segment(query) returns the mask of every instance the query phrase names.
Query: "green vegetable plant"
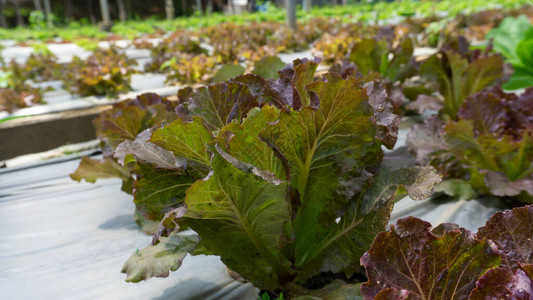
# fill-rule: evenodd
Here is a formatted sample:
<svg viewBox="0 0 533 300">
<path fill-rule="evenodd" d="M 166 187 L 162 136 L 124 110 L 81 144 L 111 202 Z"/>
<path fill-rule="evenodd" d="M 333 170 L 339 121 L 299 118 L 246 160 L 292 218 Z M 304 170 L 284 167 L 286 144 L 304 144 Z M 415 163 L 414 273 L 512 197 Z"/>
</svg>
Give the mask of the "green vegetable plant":
<svg viewBox="0 0 533 300">
<path fill-rule="evenodd" d="M 383 33 L 372 38 L 365 38 L 360 41 L 355 43 L 348 54 L 348 59 L 336 64 L 332 66 L 331 70 L 340 74 L 345 77 L 348 76 L 359 78 L 368 81 L 378 79 L 382 80 L 396 113 L 397 112 L 404 101 L 403 84 L 410 78 L 416 75 L 418 67 L 413 57 L 413 43 L 411 39 L 407 37 L 400 40 L 397 46 L 393 48 L 391 40 Z M 391 37 L 395 35 L 392 32 Z"/>
<path fill-rule="evenodd" d="M 27 80 L 32 80 L 35 82 L 39 82 L 60 79 L 63 69 L 61 65 L 57 63 L 57 58 L 53 54 L 44 52 L 44 53 L 31 54 L 28 58 L 25 64 L 19 64 L 13 61 L 8 65 L 7 69 L 12 75 L 13 80 L 17 80 L 22 83 Z"/>
<path fill-rule="evenodd" d="M 508 17 L 503 20 L 498 28 L 494 28 L 487 34 L 487 38 L 493 39 L 494 50 L 501 53 L 504 57 L 512 66 L 514 71 L 508 82 L 503 86 L 505 89 L 514 90 L 533 86 L 533 26 L 529 20 L 524 14 L 516 18 Z"/>
<path fill-rule="evenodd" d="M 12 112 L 18 109 L 35 105 L 36 104 L 43 103 L 42 96 L 42 92 L 38 89 L 33 88 L 25 85 L 25 86 L 18 88 L 20 89 L 4 88 L 0 88 L 0 112 L 3 111 Z"/>
<path fill-rule="evenodd" d="M 532 235 L 533 205 L 523 207 L 496 213 L 475 234 L 455 224 L 445 223 L 431 229 L 431 224 L 413 217 L 402 218 L 386 232 L 379 233 L 372 244 L 371 248 L 361 257 L 361 263 L 365 266 L 367 275 L 369 281 L 362 285 L 361 290 L 364 299 L 469 299 L 473 300 L 490 299 L 531 299 L 533 295 L 533 258 Z"/>
<path fill-rule="evenodd" d="M 421 64 L 419 72 L 420 76 L 424 79 L 427 86 L 436 91 L 433 97 L 426 96 L 420 97 L 414 102 L 409 104 L 406 108 L 417 110 L 421 112 L 429 108 L 432 109 L 441 110 L 441 114 L 446 118 L 455 119 L 458 111 L 467 97 L 487 87 L 500 84 L 508 80 L 502 56 L 498 54 L 491 53 L 491 46 L 484 51 L 478 50 L 469 50 L 469 44 L 465 38 L 459 37 L 453 44 L 449 44 L 442 48 L 438 53 L 433 55 Z"/>
<path fill-rule="evenodd" d="M 177 107 L 179 119 L 154 131 L 149 141 L 187 162 L 186 169 L 197 168 L 207 171 L 205 177 L 198 178 L 187 187 L 184 198 L 165 196 L 156 201 L 144 202 L 146 211 L 165 213 L 152 244 L 130 257 L 122 271 L 128 274 L 127 281 L 141 281 L 155 276 L 166 277 L 170 270 L 178 269 L 187 253 L 219 255 L 228 268 L 275 296 L 294 297 L 302 295 L 346 296 L 358 289 L 351 275 L 360 272 L 359 260 L 377 233 L 386 227 L 395 197 L 407 193 L 415 199 L 429 197 L 432 186 L 441 179 L 432 167 L 397 168 L 384 162 L 382 146 L 391 149 L 396 142 L 398 117 L 394 114 L 380 82 L 364 83 L 354 78 L 343 79 L 338 74 L 328 73 L 320 81 L 313 80 L 318 61 L 298 60 L 280 70 L 278 79 L 264 80 L 255 75 L 244 75 L 223 83 L 202 88 L 187 94 L 186 100 Z M 332 273 L 345 280 L 330 280 L 317 287 L 311 283 Z M 146 188 L 162 190 L 161 182 L 145 176 Z M 192 228 L 199 236 L 179 232 L 183 225 Z M 184 172 L 182 165 L 175 172 Z"/>
<path fill-rule="evenodd" d="M 158 45 L 154 47 L 150 45 L 152 61 L 146 64 L 145 69 L 146 72 L 161 72 L 161 65 L 162 65 L 176 55 L 185 54 L 207 54 L 207 50 L 202 48 L 200 39 L 194 32 L 185 30 L 177 30 L 171 34 L 168 38 L 163 39 Z"/>
<path fill-rule="evenodd" d="M 216 72 L 216 67 L 221 61 L 220 57 L 214 56 L 209 56 L 205 54 L 190 54 L 180 53 L 170 59 L 161 65 L 160 69 L 165 73 L 167 83 L 195 84 L 196 83 L 207 83 L 211 81 Z"/>
<path fill-rule="evenodd" d="M 414 126 L 408 135 L 407 144 L 410 150 L 415 154 L 417 163 L 422 165 L 429 164 L 434 165 L 445 177 L 445 181 L 436 189 L 450 195 L 464 199 L 470 199 L 478 194 L 505 197 L 512 197 L 527 203 L 533 203 L 533 88 L 529 88 L 520 96 L 505 93 L 498 87 L 491 87 L 473 95 L 466 99 L 457 114 L 457 119 L 445 122 L 437 117 L 427 119 L 424 124 Z"/>
<path fill-rule="evenodd" d="M 42 98 L 42 90 L 31 86 L 25 83 L 25 79 L 18 73 L 14 74 L 13 69 L 11 68 L 5 71 L 0 70 L 0 111 L 12 112 L 18 109 L 35 105 L 44 102 Z M 19 66 L 15 65 L 18 67 L 14 69 L 16 72 L 20 71 Z"/>
<path fill-rule="evenodd" d="M 69 92 L 77 94 L 81 96 L 102 95 L 109 97 L 115 97 L 121 93 L 127 92 L 131 90 L 130 84 L 132 75 L 136 71 L 131 67 L 136 65 L 135 60 L 128 58 L 124 52 L 118 48 L 113 47 L 103 50 L 98 50 L 85 60 L 83 60 L 75 56 L 72 61 L 66 67 L 63 81 L 66 88 Z"/>
</svg>

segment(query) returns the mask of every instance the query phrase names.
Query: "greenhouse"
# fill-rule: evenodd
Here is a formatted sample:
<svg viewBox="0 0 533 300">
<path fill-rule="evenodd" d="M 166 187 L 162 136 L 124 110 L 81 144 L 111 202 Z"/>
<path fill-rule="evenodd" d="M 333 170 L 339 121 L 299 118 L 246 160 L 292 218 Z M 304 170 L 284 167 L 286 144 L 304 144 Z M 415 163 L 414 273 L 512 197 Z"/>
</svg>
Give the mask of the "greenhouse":
<svg viewBox="0 0 533 300">
<path fill-rule="evenodd" d="M 0 266 L 0 299 L 204 299 L 241 300 L 500 299 L 533 300 L 533 2 L 529 0 L 398 0 L 394 1 L 320 0 L 167 0 L 158 2 L 130 0 L 0 0 Z"/>
</svg>

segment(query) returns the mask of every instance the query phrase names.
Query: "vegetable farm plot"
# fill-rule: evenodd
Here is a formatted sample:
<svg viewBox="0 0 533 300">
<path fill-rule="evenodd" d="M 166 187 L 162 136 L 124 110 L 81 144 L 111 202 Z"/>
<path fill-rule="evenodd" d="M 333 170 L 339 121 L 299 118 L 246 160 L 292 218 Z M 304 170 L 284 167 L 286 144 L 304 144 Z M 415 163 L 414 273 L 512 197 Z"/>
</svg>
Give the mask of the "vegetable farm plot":
<svg viewBox="0 0 533 300">
<path fill-rule="evenodd" d="M 21 291 L 20 299 L 42 298 L 272 299 L 533 299 L 533 48 L 533 5 L 509 1 L 500 7 L 462 13 L 392 14 L 367 20 L 325 16 L 301 21 L 296 32 L 273 20 L 247 23 L 231 22 L 163 32 L 156 38 L 143 36 L 128 42 L 100 43 L 89 56 L 59 63 L 57 57 L 45 51 L 30 55 L 25 63 L 5 62 L 0 106 L 9 112 L 0 125 L 0 136 L 46 115 L 16 119 L 25 114 L 38 114 L 41 109 L 57 116 L 63 105 L 77 100 L 53 100 L 50 80 L 79 99 L 78 108 L 95 108 L 93 149 L 53 160 L 0 170 L 0 263 L 7 266 L 0 280 L 0 289 L 12 294 L 27 282 L 41 288 Z M 47 105 L 36 105 L 45 94 L 52 98 Z M 157 74 L 157 86 L 143 80 Z M 382 5 L 384 11 L 400 4 Z M 67 286 L 61 290 L 48 281 Z"/>
</svg>

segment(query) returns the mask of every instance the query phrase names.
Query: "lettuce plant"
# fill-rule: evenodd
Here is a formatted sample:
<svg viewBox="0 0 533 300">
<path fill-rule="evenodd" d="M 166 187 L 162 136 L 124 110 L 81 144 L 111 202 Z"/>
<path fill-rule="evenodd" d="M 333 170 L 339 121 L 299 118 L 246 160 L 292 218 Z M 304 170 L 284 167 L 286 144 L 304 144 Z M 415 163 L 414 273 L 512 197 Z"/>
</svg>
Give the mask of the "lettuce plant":
<svg viewBox="0 0 533 300">
<path fill-rule="evenodd" d="M 76 93 L 82 96 L 99 95 L 105 95 L 109 97 L 114 97 L 121 93 L 132 90 L 130 84 L 132 75 L 136 71 L 131 67 L 137 64 L 134 59 L 130 59 L 120 50 L 116 48 L 111 48 L 104 50 L 98 50 L 84 61 L 77 57 L 73 58 L 72 62 L 67 65 L 63 81 L 66 89 L 72 93 Z"/>
<path fill-rule="evenodd" d="M 166 83 L 173 83 L 190 84 L 201 83 L 209 83 L 216 72 L 216 68 L 221 61 L 220 57 L 216 56 L 209 56 L 205 54 L 185 54 L 181 53 L 173 57 L 161 65 L 161 69 L 167 76 Z"/>
<path fill-rule="evenodd" d="M 29 79 L 37 82 L 60 79 L 62 70 L 62 66 L 57 63 L 57 59 L 52 53 L 38 54 L 32 54 L 29 57 L 25 64 L 21 65 L 13 61 L 8 66 L 7 70 L 12 73 L 12 77 L 17 79 L 23 82 Z"/>
<path fill-rule="evenodd" d="M 404 38 L 396 48 L 391 48 L 387 40 L 383 39 L 378 40 L 374 39 L 364 39 L 360 42 L 356 43 L 351 50 L 349 56 L 349 60 L 357 66 L 357 70 L 364 76 L 369 75 L 374 72 L 380 74 L 386 80 L 393 83 L 398 81 L 403 82 L 408 78 L 415 75 L 417 70 L 413 56 L 413 44 L 410 38 Z"/>
<path fill-rule="evenodd" d="M 25 80 L 19 76 L 15 76 L 12 71 L 5 71 L 0 70 L 0 111 L 12 112 L 17 109 L 34 105 L 39 103 L 43 103 L 42 96 L 42 89 L 34 88 L 24 82 Z"/>
<path fill-rule="evenodd" d="M 413 217 L 401 219 L 387 231 L 378 234 L 369 251 L 360 259 L 367 272 L 368 282 L 362 285 L 361 291 L 365 299 L 523 299 L 531 299 L 533 295 L 533 252 L 532 235 L 533 205 L 523 207 L 496 213 L 475 234 L 455 224 L 445 223 L 431 229 L 431 224 Z"/>
<path fill-rule="evenodd" d="M 236 78 L 231 82 L 201 88 L 188 95 L 188 99 L 177 108 L 179 119 L 153 132 L 149 141 L 187 162 L 187 168 L 207 170 L 206 176 L 194 181 L 186 190 L 183 203 L 176 199 L 159 199 L 174 203 L 174 209 L 166 210 L 157 202 L 150 202 L 153 209 L 166 213 L 152 244 L 132 256 L 123 267 L 129 281 L 140 281 L 154 276 L 165 277 L 169 271 L 178 269 L 187 253 L 219 255 L 227 267 L 258 287 L 276 294 L 295 296 L 311 293 L 317 278 L 332 273 L 347 282 L 331 282 L 328 291 L 332 293 L 345 288 L 353 274 L 360 271 L 359 260 L 377 233 L 385 228 L 398 188 L 416 199 L 428 197 L 432 186 L 441 179 L 432 167 L 395 168 L 383 163 L 383 145 L 391 149 L 396 142 L 398 117 L 393 114 L 382 85 L 375 81 L 365 85 L 355 78 L 342 79 L 339 75 L 328 72 L 321 81 L 314 81 L 315 61 L 297 60 L 279 72 L 279 79 L 265 81 L 253 75 Z M 198 232 L 198 237 L 178 232 L 185 225 Z M 159 189 L 154 177 L 148 177 L 145 186 Z M 183 172 L 181 167 L 175 171 Z"/>
<path fill-rule="evenodd" d="M 406 80 L 415 75 L 418 67 L 413 58 L 413 44 L 410 38 L 403 38 L 395 48 L 392 49 L 391 40 L 395 33 L 383 30 L 378 33 L 375 39 L 363 39 L 353 45 L 347 59 L 332 66 L 331 71 L 339 73 L 344 77 L 348 76 L 352 77 L 361 78 L 367 81 L 371 81 L 375 79 L 381 79 L 386 88 L 387 93 L 397 113 L 404 100 L 403 84 Z"/>
<path fill-rule="evenodd" d="M 151 49 L 151 53 L 152 61 L 145 65 L 145 72 L 161 72 L 161 65 L 173 57 L 179 54 L 207 54 L 207 50 L 202 48 L 200 38 L 191 31 L 181 29 L 174 32 L 154 47 L 149 42 L 149 49 Z"/>
<path fill-rule="evenodd" d="M 514 90 L 533 86 L 533 26 L 525 15 L 514 18 L 509 16 L 503 20 L 498 28 L 493 29 L 487 34 L 487 38 L 493 39 L 494 46 L 494 50 L 500 52 L 513 67 L 514 71 L 509 81 L 503 86 L 505 89 Z"/>
<path fill-rule="evenodd" d="M 438 53 L 428 58 L 420 67 L 420 76 L 430 85 L 436 85 L 435 88 L 438 93 L 438 97 L 430 97 L 424 96 L 407 107 L 413 109 L 416 107 L 419 111 L 423 111 L 427 108 L 432 107 L 442 107 L 442 113 L 452 119 L 455 119 L 458 111 L 467 97 L 487 87 L 499 84 L 507 80 L 502 57 L 498 54 L 490 54 L 491 49 L 489 46 L 486 51 L 475 50 L 471 51 L 468 50 L 469 46 L 465 38 L 459 37 L 453 46 L 447 45 Z"/>
<path fill-rule="evenodd" d="M 3 111 L 12 112 L 18 109 L 31 106 L 39 103 L 43 103 L 41 90 L 26 85 L 22 85 L 18 89 L 8 88 L 0 88 L 0 112 Z"/>
<path fill-rule="evenodd" d="M 479 194 L 516 197 L 522 201 L 531 203 L 533 198 L 533 116 L 533 88 L 528 89 L 520 96 L 505 93 L 498 87 L 493 87 L 468 97 L 457 114 L 457 121 L 445 122 L 435 117 L 427 119 L 423 125 L 415 125 L 408 136 L 407 144 L 411 151 L 415 153 L 417 162 L 423 165 L 428 163 L 433 165 L 450 180 L 443 183 L 440 188 L 448 194 L 466 198 Z"/>
</svg>

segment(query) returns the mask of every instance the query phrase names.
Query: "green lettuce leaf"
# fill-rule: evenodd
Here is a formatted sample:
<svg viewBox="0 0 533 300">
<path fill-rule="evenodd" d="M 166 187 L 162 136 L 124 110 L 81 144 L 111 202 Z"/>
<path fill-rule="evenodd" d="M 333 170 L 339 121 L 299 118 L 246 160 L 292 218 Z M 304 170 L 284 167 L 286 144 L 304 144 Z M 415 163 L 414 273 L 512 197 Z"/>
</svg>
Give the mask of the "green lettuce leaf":
<svg viewBox="0 0 533 300">
<path fill-rule="evenodd" d="M 376 130 L 370 119 L 372 110 L 365 92 L 354 78 L 345 80 L 334 74 L 328 74 L 325 82 L 316 82 L 308 86 L 309 90 L 316 93 L 321 101 L 318 111 L 306 106 L 300 111 L 282 110 L 279 121 L 265 129 L 261 134 L 261 138 L 280 152 L 288 161 L 290 177 L 290 184 L 297 198 L 292 202 L 300 203 L 301 207 L 297 212 L 294 222 L 296 240 L 294 247 L 295 265 L 299 267 L 305 265 L 315 256 L 310 253 L 321 251 L 317 247 L 327 232 L 327 225 L 336 219 L 336 211 L 346 207 L 346 198 L 335 195 L 346 189 L 340 182 L 344 180 L 356 180 L 349 177 L 359 177 L 356 173 L 364 173 L 368 169 L 379 166 L 382 154 L 379 143 L 374 138 Z"/>
<path fill-rule="evenodd" d="M 108 158 L 102 160 L 98 159 L 92 159 L 86 156 L 81 158 L 80 164 L 74 173 L 70 174 L 71 179 L 79 182 L 83 179 L 88 182 L 93 183 L 100 178 L 118 178 L 127 181 L 131 176 L 128 168 L 124 167 L 117 163 L 112 159 Z"/>
<path fill-rule="evenodd" d="M 160 221 L 166 212 L 180 205 L 183 201 L 185 197 L 185 191 L 197 180 L 202 178 L 206 175 L 201 173 L 196 173 L 194 169 L 189 168 L 171 169 L 163 169 L 155 168 L 149 164 L 137 163 L 135 170 L 136 178 L 133 187 L 134 202 L 139 212 L 149 220 Z"/>
<path fill-rule="evenodd" d="M 518 44 L 523 40 L 529 36 L 533 37 L 533 27 L 528 19 L 524 14 L 517 17 L 508 17 L 502 20 L 502 21 L 498 27 L 492 29 L 487 33 L 486 38 L 493 40 L 493 47 L 495 51 L 499 52 L 514 65 L 517 65 L 520 61 L 517 55 Z"/>
<path fill-rule="evenodd" d="M 372 73 L 376 72 L 380 74 L 390 82 L 403 81 L 414 74 L 416 67 L 413 58 L 413 44 L 410 38 L 403 38 L 395 49 L 390 49 L 389 44 L 386 40 L 364 39 L 354 45 L 351 50 L 349 60 L 357 66 L 357 70 L 364 76 L 370 75 Z"/>
<path fill-rule="evenodd" d="M 255 285 L 274 290 L 280 288 L 279 282 L 283 282 L 283 276 L 289 276 L 292 272 L 289 261 L 282 254 L 280 250 L 290 239 L 286 228 L 290 223 L 290 207 L 285 198 L 287 186 L 286 181 L 276 185 L 268 183 L 258 176 L 239 170 L 216 153 L 213 158 L 212 166 L 214 173 L 209 179 L 198 181 L 188 189 L 186 199 L 187 211 L 185 215 L 187 224 L 201 236 L 204 246 L 213 253 L 220 256 L 225 264 L 245 278 L 249 278 Z"/>
<path fill-rule="evenodd" d="M 284 64 L 279 57 L 275 56 L 265 56 L 259 60 L 254 63 L 254 70 L 251 72 L 266 79 L 275 79 L 279 77 L 278 72 L 285 66 L 285 62 Z"/>
<path fill-rule="evenodd" d="M 211 142 L 213 138 L 212 133 L 205 127 L 202 119 L 198 117 L 194 117 L 192 122 L 186 122 L 181 118 L 162 128 L 155 131 L 152 135 L 150 142 L 172 152 L 177 157 L 182 157 L 186 159 L 206 166 L 210 164 L 211 154 L 206 145 Z M 190 133 L 194 131 L 194 135 Z"/>
<path fill-rule="evenodd" d="M 181 158 L 177 158 L 173 153 L 158 146 L 148 141 L 150 140 L 153 129 L 147 129 L 135 137 L 135 140 L 126 140 L 117 146 L 115 150 L 114 156 L 120 164 L 125 165 L 126 156 L 129 154 L 134 156 L 135 160 L 148 164 L 150 164 L 157 168 L 167 168 L 165 169 L 181 168 L 186 166 L 186 161 Z"/>
<path fill-rule="evenodd" d="M 122 268 L 122 272 L 127 274 L 127 282 L 139 282 L 154 277 L 169 277 L 169 271 L 175 271 L 180 267 L 186 255 L 194 249 L 199 241 L 198 235 L 187 235 L 174 233 L 167 237 L 161 237 L 159 244 L 147 246 L 131 256 Z"/>
<path fill-rule="evenodd" d="M 243 74 L 245 72 L 245 68 L 242 66 L 238 64 L 227 64 L 223 66 L 215 73 L 215 74 L 211 82 L 218 83 L 229 80 L 233 78 Z"/>
</svg>

